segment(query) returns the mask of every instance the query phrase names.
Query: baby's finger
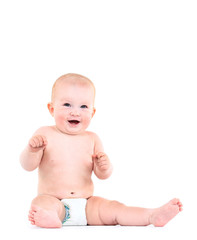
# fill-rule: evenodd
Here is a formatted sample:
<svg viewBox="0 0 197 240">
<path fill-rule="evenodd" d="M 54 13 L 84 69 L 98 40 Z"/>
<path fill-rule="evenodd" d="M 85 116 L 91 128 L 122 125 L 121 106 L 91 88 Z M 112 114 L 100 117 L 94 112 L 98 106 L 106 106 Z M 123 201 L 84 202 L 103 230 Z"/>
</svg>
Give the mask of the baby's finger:
<svg viewBox="0 0 197 240">
<path fill-rule="evenodd" d="M 103 161 L 99 161 L 101 162 L 96 162 L 96 165 L 100 167 L 101 166 L 104 164 L 107 164 Z"/>
<path fill-rule="evenodd" d="M 48 142 L 47 141 L 46 137 L 43 137 L 43 141 L 45 146 L 46 146 Z"/>
<path fill-rule="evenodd" d="M 96 164 L 100 167 L 101 167 L 105 165 L 108 165 L 108 162 L 106 161 L 101 161 Z"/>
<path fill-rule="evenodd" d="M 36 145 L 36 147 L 39 147 L 40 145 L 40 137 L 38 136 L 34 137 L 33 139 Z"/>
<path fill-rule="evenodd" d="M 35 146 L 36 148 L 36 141 L 35 143 L 34 139 L 32 139 L 29 141 L 29 145 L 34 148 Z"/>
<path fill-rule="evenodd" d="M 108 165 L 106 164 L 99 167 L 101 168 L 99 169 L 106 170 L 108 169 Z"/>
<path fill-rule="evenodd" d="M 40 136 L 37 136 L 38 142 L 38 147 L 41 147 L 45 145 L 44 143 L 45 141 L 44 137 Z"/>
<path fill-rule="evenodd" d="M 29 144 L 31 147 L 36 148 L 43 147 L 44 145 L 44 140 L 42 136 L 37 135 L 37 136 L 32 137 L 29 142 Z"/>
<path fill-rule="evenodd" d="M 107 160 L 106 156 L 103 156 L 99 158 L 99 161 L 107 161 Z"/>
<path fill-rule="evenodd" d="M 96 162 L 98 162 L 102 161 L 101 158 L 98 158 L 98 155 L 95 159 Z"/>
<path fill-rule="evenodd" d="M 108 162 L 108 158 L 107 160 L 106 156 L 104 156 L 96 160 L 98 164 L 101 163 L 107 163 Z"/>
<path fill-rule="evenodd" d="M 36 145 L 35 147 L 40 147 L 42 145 L 42 141 L 39 136 L 35 136 L 37 137 L 33 137 L 35 138 L 33 139 Z"/>
<path fill-rule="evenodd" d="M 101 152 L 97 153 L 97 158 L 101 158 L 101 157 L 105 156 L 105 153 Z"/>
<path fill-rule="evenodd" d="M 38 134 L 39 140 L 43 142 L 43 144 L 47 144 L 47 140 L 45 136 L 39 135 Z"/>
</svg>

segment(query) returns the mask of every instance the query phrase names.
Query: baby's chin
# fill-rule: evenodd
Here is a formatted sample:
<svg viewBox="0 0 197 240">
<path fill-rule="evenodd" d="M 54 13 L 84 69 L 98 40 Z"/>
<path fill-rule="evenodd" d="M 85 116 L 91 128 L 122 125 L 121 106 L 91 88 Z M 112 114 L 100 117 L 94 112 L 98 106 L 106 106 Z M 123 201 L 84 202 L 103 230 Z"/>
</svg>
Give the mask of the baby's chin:
<svg viewBox="0 0 197 240">
<path fill-rule="evenodd" d="M 85 129 L 77 128 L 72 127 L 74 128 L 68 128 L 58 127 L 56 124 L 56 128 L 61 132 L 65 134 L 72 135 L 77 135 L 81 134 L 85 132 Z"/>
</svg>

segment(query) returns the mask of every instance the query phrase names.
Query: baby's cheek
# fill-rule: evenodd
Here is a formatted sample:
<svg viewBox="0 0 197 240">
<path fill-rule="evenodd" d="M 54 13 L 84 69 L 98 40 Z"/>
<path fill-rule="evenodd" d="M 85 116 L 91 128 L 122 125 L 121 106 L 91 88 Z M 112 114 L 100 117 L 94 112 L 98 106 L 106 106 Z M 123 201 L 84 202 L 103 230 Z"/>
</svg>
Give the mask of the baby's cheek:
<svg viewBox="0 0 197 240">
<path fill-rule="evenodd" d="M 66 115 L 64 114 L 56 113 L 58 114 L 54 114 L 56 115 L 54 116 L 56 120 L 57 121 L 61 121 L 59 122 L 64 121 L 65 121 L 65 119 Z"/>
<path fill-rule="evenodd" d="M 90 116 L 86 116 L 86 118 L 85 116 L 83 122 L 86 127 L 90 124 L 91 120 L 91 117 Z"/>
</svg>

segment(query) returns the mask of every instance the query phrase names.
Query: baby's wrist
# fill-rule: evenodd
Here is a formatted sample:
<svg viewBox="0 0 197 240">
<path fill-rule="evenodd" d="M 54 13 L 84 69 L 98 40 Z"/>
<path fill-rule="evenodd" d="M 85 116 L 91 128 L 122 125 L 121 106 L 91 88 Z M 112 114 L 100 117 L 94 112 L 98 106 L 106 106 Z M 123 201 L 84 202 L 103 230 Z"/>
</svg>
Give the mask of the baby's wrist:
<svg viewBox="0 0 197 240">
<path fill-rule="evenodd" d="M 111 164 L 109 167 L 110 168 L 99 170 L 100 174 L 99 173 L 100 177 L 98 178 L 102 179 L 106 179 L 112 174 L 113 168 Z"/>
</svg>

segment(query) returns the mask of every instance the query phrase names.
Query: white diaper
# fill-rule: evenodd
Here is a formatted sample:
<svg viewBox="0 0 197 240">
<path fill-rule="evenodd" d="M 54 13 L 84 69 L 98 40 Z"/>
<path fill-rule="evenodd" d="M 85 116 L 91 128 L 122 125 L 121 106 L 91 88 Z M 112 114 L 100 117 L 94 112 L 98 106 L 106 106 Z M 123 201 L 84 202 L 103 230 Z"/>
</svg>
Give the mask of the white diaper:
<svg viewBox="0 0 197 240">
<path fill-rule="evenodd" d="M 87 225 L 86 212 L 86 207 L 87 199 L 80 198 L 78 199 L 63 199 L 62 198 L 61 203 L 62 201 L 65 207 L 66 212 L 65 217 L 62 223 L 64 225 Z"/>
</svg>

